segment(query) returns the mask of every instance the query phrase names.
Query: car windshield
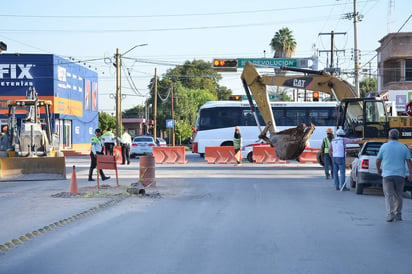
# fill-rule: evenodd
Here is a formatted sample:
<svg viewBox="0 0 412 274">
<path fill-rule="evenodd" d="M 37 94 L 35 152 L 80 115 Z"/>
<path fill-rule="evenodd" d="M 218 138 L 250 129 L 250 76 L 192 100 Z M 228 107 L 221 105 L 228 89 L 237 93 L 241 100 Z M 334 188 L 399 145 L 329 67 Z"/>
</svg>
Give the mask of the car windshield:
<svg viewBox="0 0 412 274">
<path fill-rule="evenodd" d="M 153 141 L 152 138 L 148 137 L 138 137 L 140 138 L 136 138 L 135 137 L 134 142 L 151 142 Z"/>
</svg>

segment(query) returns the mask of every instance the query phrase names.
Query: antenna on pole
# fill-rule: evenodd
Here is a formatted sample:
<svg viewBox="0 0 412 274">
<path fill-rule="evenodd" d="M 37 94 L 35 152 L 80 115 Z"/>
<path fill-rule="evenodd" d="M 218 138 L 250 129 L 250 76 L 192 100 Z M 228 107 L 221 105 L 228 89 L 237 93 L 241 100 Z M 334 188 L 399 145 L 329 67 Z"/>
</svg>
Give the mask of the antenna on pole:
<svg viewBox="0 0 412 274">
<path fill-rule="evenodd" d="M 391 32 L 392 16 L 392 11 L 395 7 L 395 0 L 389 0 L 388 4 L 387 19 L 387 32 L 389 33 Z"/>
</svg>

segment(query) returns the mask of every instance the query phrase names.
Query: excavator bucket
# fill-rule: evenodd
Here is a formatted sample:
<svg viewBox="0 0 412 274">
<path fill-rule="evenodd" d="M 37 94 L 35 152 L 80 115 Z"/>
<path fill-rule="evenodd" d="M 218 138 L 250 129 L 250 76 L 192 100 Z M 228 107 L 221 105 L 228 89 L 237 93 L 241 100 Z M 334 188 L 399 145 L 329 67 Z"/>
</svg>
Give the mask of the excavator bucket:
<svg viewBox="0 0 412 274">
<path fill-rule="evenodd" d="M 22 181 L 53 180 L 66 179 L 66 174 L 65 157 L 7 157 L 3 158 L 0 158 L 0 181 Z"/>
<path fill-rule="evenodd" d="M 270 134 L 269 138 L 272 146 L 275 147 L 275 151 L 277 156 L 280 160 L 296 160 L 306 147 L 306 145 L 314 130 L 315 126 L 312 124 L 308 127 L 302 123 L 295 128 L 291 128 L 278 132 Z"/>
<path fill-rule="evenodd" d="M 242 79 L 246 94 L 250 97 L 250 90 L 259 109 L 262 117 L 265 122 L 266 126 L 265 130 L 263 130 L 259 138 L 263 139 L 274 147 L 278 158 L 282 160 L 296 160 L 304 150 L 309 139 L 313 133 L 315 128 L 313 124 L 307 126 L 304 124 L 299 125 L 295 128 L 291 128 L 278 132 L 266 88 L 266 84 L 262 82 L 263 78 L 256 69 L 250 62 L 247 62 L 245 66 L 241 77 Z M 268 139 L 266 136 L 267 131 L 269 131 L 270 135 Z M 249 100 L 249 101 L 253 110 L 253 103 Z"/>
</svg>

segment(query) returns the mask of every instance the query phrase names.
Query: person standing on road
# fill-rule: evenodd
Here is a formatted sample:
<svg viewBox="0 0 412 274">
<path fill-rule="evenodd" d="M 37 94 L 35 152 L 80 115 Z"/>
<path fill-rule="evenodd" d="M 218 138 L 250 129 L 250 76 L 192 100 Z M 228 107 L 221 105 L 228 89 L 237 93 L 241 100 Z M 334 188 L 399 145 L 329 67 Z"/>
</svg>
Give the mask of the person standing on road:
<svg viewBox="0 0 412 274">
<path fill-rule="evenodd" d="M 333 171 L 334 183 L 337 191 L 341 188 L 344 190 L 350 190 L 344 185 L 345 183 L 346 161 L 345 150 L 347 144 L 351 144 L 356 143 L 362 140 L 362 138 L 344 138 L 345 134 L 344 129 L 339 129 L 336 131 L 337 137 L 332 140 L 330 144 L 329 150 L 329 154 L 333 161 Z"/>
<path fill-rule="evenodd" d="M 403 200 L 402 196 L 405 180 L 405 160 L 409 170 L 409 175 L 408 180 L 412 182 L 412 163 L 410 151 L 407 146 L 398 141 L 399 136 L 399 132 L 396 128 L 389 131 L 389 142 L 382 145 L 378 153 L 376 161 L 376 166 L 378 170 L 378 174 L 382 175 L 383 179 L 383 188 L 385 200 L 387 216 L 387 222 L 392 222 L 393 220 L 400 221 L 402 220 L 401 212 L 402 210 Z"/>
<path fill-rule="evenodd" d="M 327 131 L 326 130 L 327 135 L 323 140 L 321 147 L 321 153 L 324 164 L 324 167 L 326 179 L 329 179 L 331 176 L 333 179 L 333 171 L 332 160 L 329 154 L 329 150 L 330 144 L 334 137 L 332 128 L 328 128 Z"/>
<path fill-rule="evenodd" d="M 90 166 L 89 173 L 88 181 L 95 181 L 92 177 L 93 171 L 96 167 L 97 165 L 97 155 L 103 155 L 103 146 L 101 138 L 101 131 L 99 128 L 95 130 L 95 134 L 91 139 L 91 150 L 90 154 L 91 162 Z M 110 176 L 106 176 L 103 171 L 104 170 L 100 169 L 100 174 L 101 176 L 103 181 L 106 180 L 110 179 Z"/>
<path fill-rule="evenodd" d="M 102 135 L 103 141 L 104 139 L 105 155 L 113 155 L 113 152 L 115 140 L 115 135 L 113 134 L 113 130 L 112 128 L 108 128 L 110 129 Z"/>
<path fill-rule="evenodd" d="M 239 126 L 236 126 L 235 129 L 234 137 L 233 142 L 235 154 L 235 158 L 237 162 L 238 165 L 241 164 L 242 157 L 241 153 L 242 143 L 242 139 Z"/>
<path fill-rule="evenodd" d="M 127 129 L 124 129 L 124 131 L 121 137 L 121 142 L 122 160 L 122 165 L 124 165 L 127 159 L 127 163 L 129 166 L 130 162 L 130 151 L 132 140 L 130 134 L 129 134 Z"/>
</svg>

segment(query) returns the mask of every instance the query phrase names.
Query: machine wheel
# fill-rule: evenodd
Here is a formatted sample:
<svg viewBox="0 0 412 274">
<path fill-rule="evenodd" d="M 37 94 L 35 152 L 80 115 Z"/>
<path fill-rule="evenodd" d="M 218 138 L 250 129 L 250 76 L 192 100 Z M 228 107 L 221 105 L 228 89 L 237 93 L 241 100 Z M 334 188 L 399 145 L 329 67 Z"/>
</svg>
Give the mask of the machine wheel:
<svg viewBox="0 0 412 274">
<path fill-rule="evenodd" d="M 221 146 L 233 146 L 233 141 L 226 141 L 222 143 Z"/>
<path fill-rule="evenodd" d="M 253 163 L 253 151 L 249 152 L 247 155 L 247 159 L 248 161 Z"/>
<path fill-rule="evenodd" d="M 364 188 L 362 184 L 356 183 L 356 194 L 362 195 L 363 193 L 363 188 Z"/>
<path fill-rule="evenodd" d="M 318 152 L 316 158 L 317 156 L 317 162 L 322 166 L 324 166 L 324 162 L 321 152 L 320 151 Z"/>
</svg>

